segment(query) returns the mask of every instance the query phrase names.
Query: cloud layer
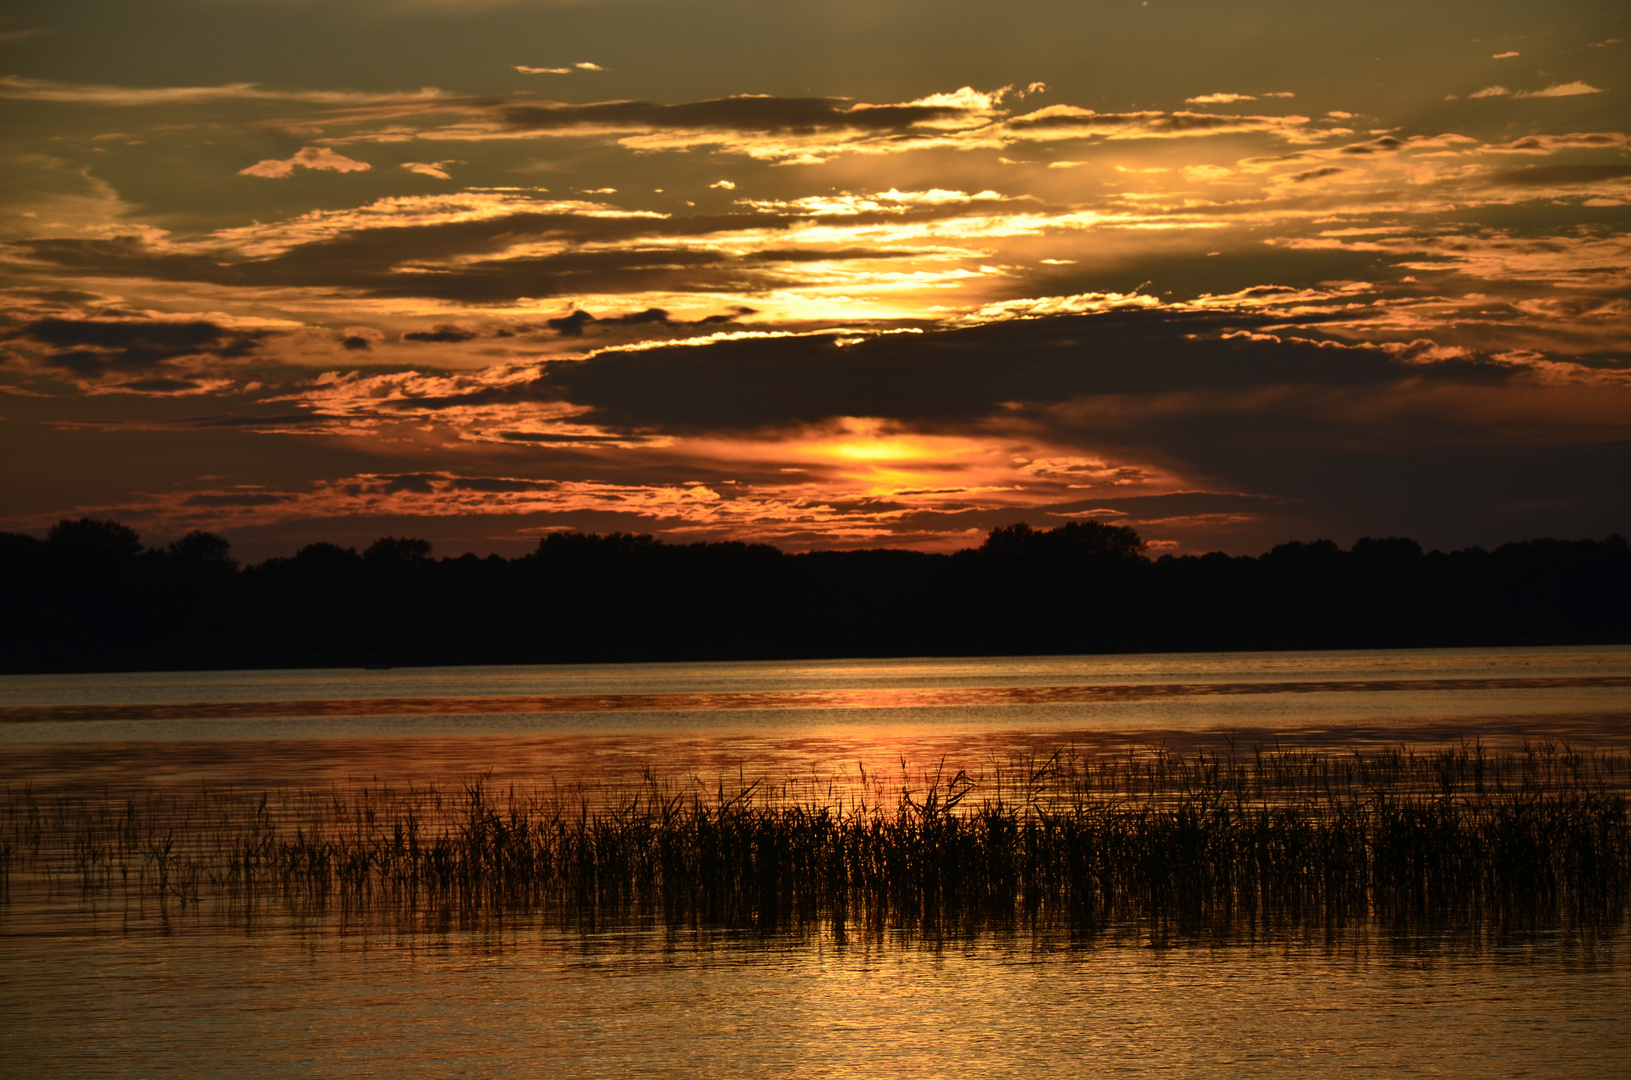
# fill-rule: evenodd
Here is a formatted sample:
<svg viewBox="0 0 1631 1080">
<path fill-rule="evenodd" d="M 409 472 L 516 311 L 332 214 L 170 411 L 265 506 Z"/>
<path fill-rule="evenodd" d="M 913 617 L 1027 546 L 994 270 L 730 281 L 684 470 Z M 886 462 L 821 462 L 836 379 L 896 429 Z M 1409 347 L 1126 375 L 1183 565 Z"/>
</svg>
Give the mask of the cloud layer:
<svg viewBox="0 0 1631 1080">
<path fill-rule="evenodd" d="M 0 527 L 40 529 L 66 513 L 121 515 L 159 536 L 212 527 L 270 548 L 350 528 L 432 535 L 442 549 L 530 544 L 542 530 L 573 527 L 769 540 L 793 547 L 893 544 L 955 548 L 998 523 L 1103 520 L 1136 525 L 1158 550 L 1258 550 L 1292 537 L 1409 533 L 1442 545 L 1631 528 L 1624 477 L 1631 411 L 1631 167 L 1614 50 L 1599 34 L 1564 47 L 1468 45 L 1464 26 L 1432 39 L 1444 63 L 1324 80 L 1283 59 L 1227 64 L 1128 22 L 1143 68 L 1084 82 L 1077 63 L 1044 64 L 1048 41 L 1028 32 L 1008 68 L 937 52 L 932 75 L 902 63 L 831 69 L 831 76 L 732 65 L 678 74 L 610 37 L 590 52 L 490 50 L 477 77 L 447 60 L 393 67 L 366 50 L 350 68 L 177 65 L 172 86 L 111 69 L 90 83 L 64 62 L 0 79 L 12 125 L 1 145 L 12 181 L 0 204 L 0 430 L 11 456 L 40 466 L 1 482 Z M 424 55 L 464 59 L 453 20 Z"/>
</svg>

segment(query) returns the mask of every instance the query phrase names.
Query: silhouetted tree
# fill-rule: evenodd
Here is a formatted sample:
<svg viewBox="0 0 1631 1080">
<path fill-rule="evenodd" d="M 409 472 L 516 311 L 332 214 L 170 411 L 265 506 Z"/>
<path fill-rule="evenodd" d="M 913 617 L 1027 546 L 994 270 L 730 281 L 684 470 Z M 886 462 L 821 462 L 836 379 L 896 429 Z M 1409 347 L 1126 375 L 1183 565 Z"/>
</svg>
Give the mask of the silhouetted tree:
<svg viewBox="0 0 1631 1080">
<path fill-rule="evenodd" d="M 1141 557 L 1146 545 L 1133 528 L 1095 522 L 1071 522 L 1050 530 L 1039 531 L 1024 523 L 992 529 L 979 550 L 984 555 L 997 558 L 1037 559 L 1100 559 L 1133 560 Z"/>
<path fill-rule="evenodd" d="M 49 531 L 47 541 L 53 548 L 69 558 L 115 561 L 133 559 L 143 551 L 139 536 L 133 529 L 115 521 L 85 517 L 75 520 L 64 519 Z"/>
<path fill-rule="evenodd" d="M 992 530 L 981 545 L 949 555 L 885 549 L 787 554 L 767 545 L 735 542 L 670 544 L 642 534 L 550 533 L 527 556 L 435 558 L 423 539 L 384 537 L 363 551 L 317 542 L 292 555 L 239 567 L 224 536 L 195 531 L 161 548 L 144 549 L 135 531 L 115 521 L 85 518 L 61 521 L 44 539 L 0 532 L 0 670 L 17 671 L 130 667 L 503 662 L 1341 647 L 1631 641 L 1631 547 L 1621 535 L 1601 541 L 1532 540 L 1486 549 L 1424 552 L 1412 539 L 1365 537 L 1346 551 L 1330 540 L 1281 544 L 1258 558 L 1217 553 L 1149 559 L 1134 529 L 1077 521 L 1042 531 L 1021 523 Z"/>
<path fill-rule="evenodd" d="M 172 557 L 189 563 L 236 567 L 237 563 L 231 557 L 231 544 L 224 536 L 204 531 L 194 531 L 168 545 L 168 554 Z"/>
<path fill-rule="evenodd" d="M 387 565 L 392 564 L 400 565 L 426 562 L 431 558 L 432 544 L 424 539 L 400 538 L 386 536 L 376 541 L 363 552 L 363 558 L 372 563 Z"/>
</svg>

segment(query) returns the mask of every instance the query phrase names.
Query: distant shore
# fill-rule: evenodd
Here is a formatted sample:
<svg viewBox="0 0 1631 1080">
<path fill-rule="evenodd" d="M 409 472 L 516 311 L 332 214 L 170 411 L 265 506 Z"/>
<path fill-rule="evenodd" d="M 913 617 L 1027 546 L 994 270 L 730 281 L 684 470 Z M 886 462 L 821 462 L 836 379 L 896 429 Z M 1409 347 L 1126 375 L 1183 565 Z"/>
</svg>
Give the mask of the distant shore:
<svg viewBox="0 0 1631 1080">
<path fill-rule="evenodd" d="M 787 554 L 767 545 L 734 543 L 667 544 L 648 536 L 551 533 L 529 556 L 434 558 L 427 542 L 386 536 L 362 552 L 319 542 L 291 556 L 240 567 L 223 537 L 196 532 L 164 548 L 144 548 L 136 532 L 116 522 L 84 519 L 59 523 L 47 539 L 0 532 L 0 673 L 987 655 L 1607 644 L 1631 642 L 1631 546 L 1618 534 L 1601 540 L 1529 540 L 1496 547 L 1427 552 L 1408 538 L 1362 539 L 1346 550 L 1329 541 L 1285 543 L 1260 556 L 1150 556 L 1132 528 L 1077 522 L 1042 532 L 1020 524 L 992 531 L 981 546 L 946 555 L 887 549 Z"/>
</svg>

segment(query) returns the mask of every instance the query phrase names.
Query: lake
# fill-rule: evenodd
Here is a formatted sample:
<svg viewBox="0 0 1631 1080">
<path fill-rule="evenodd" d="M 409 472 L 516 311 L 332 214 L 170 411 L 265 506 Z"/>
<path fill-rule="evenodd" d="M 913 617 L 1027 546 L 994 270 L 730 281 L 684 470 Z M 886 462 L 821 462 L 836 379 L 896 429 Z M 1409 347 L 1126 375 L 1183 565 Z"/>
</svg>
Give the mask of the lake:
<svg viewBox="0 0 1631 1080">
<path fill-rule="evenodd" d="M 620 1075 L 693 1076 L 1110 1073 L 1129 1075 L 1614 1075 L 1631 1055 L 1631 976 L 1624 925 L 1587 936 L 1553 928 L 1518 934 L 1399 933 L 1373 923 L 1244 939 L 1152 939 L 1135 927 L 1083 939 L 1000 929 L 950 938 L 906 931 L 840 937 L 822 929 L 750 933 L 726 926 L 562 926 L 531 915 L 423 930 L 273 910 L 253 921 L 213 909 L 34 899 L 19 880 L 0 914 L 0 1072 L 18 1075 Z M 651 773 L 675 782 L 857 785 L 863 775 L 910 787 L 931 773 L 965 772 L 975 782 L 1068 746 L 1078 753 L 1289 746 L 1343 753 L 1356 748 L 1482 745 L 1494 752 L 1550 741 L 1620 752 L 1631 742 L 1631 648 L 1579 648 L 33 676 L 0 677 L 0 784 L 50 797 L 105 798 L 131 792 L 449 784 L 483 774 L 489 783 L 617 791 Z"/>
</svg>

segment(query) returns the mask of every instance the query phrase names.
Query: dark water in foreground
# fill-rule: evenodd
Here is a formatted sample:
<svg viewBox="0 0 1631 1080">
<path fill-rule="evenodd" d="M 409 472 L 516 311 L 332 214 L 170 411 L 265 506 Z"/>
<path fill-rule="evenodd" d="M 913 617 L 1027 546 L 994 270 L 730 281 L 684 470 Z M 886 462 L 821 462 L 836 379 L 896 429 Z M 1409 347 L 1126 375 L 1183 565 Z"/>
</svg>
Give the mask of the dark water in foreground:
<svg viewBox="0 0 1631 1080">
<path fill-rule="evenodd" d="M 1077 943 L 993 932 L 949 943 L 884 936 L 849 939 L 645 930 L 566 932 L 534 922 L 397 933 L 326 917 L 300 921 L 277 913 L 249 924 L 217 914 L 21 900 L 0 910 L 0 1073 L 11 1075 L 927 1076 L 948 1074 L 1614 1076 L 1631 1056 L 1631 941 L 1622 930 L 1585 939 L 1559 933 L 1399 939 L 1367 924 L 1326 937 L 1153 945 L 1132 933 Z M 616 782 L 652 769 L 671 777 L 793 777 L 946 766 L 979 770 L 1053 748 L 1280 744 L 1331 747 L 1566 739 L 1576 745 L 1624 748 L 1631 739 L 1631 649 L 1538 650 L 1090 658 L 5 678 L 0 681 L 0 784 L 68 792 L 160 785 L 321 786 L 353 779 L 453 783 L 477 771 L 501 781 Z"/>
</svg>

